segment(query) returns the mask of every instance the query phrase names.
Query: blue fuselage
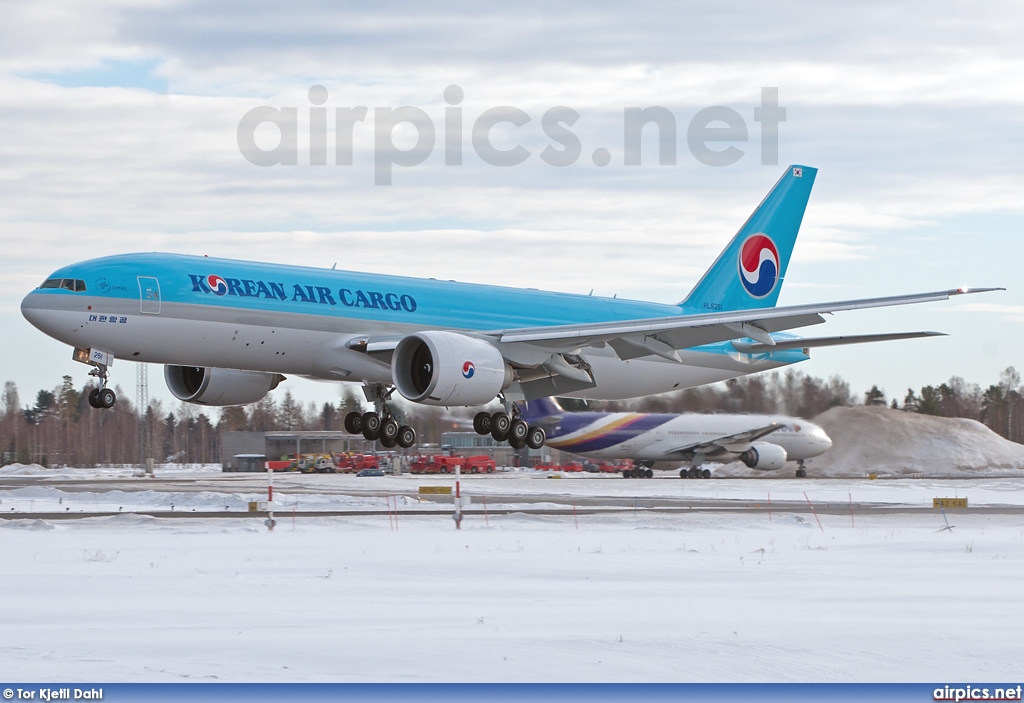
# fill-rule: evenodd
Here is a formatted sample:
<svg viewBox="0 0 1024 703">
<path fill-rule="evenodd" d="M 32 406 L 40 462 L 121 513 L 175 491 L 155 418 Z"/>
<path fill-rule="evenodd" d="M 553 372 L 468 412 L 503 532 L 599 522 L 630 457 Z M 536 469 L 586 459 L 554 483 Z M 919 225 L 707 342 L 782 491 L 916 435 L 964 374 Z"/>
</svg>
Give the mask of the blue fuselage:
<svg viewBox="0 0 1024 703">
<path fill-rule="evenodd" d="M 495 286 L 170 254 L 128 254 L 85 261 L 56 270 L 43 286 L 28 294 L 21 305 L 24 316 L 45 333 L 76 348 L 104 350 L 116 358 L 152 363 L 243 369 L 346 381 L 391 382 L 389 364 L 350 348 L 353 339 L 400 335 L 431 329 L 480 333 L 499 330 L 667 317 L 695 313 L 681 306 Z M 682 350 L 682 365 L 654 357 L 621 361 L 609 348 L 588 348 L 585 352 L 594 370 L 597 386 L 577 395 L 596 398 L 629 398 L 712 382 L 807 359 L 799 349 L 757 354 L 740 354 L 727 342 Z"/>
</svg>

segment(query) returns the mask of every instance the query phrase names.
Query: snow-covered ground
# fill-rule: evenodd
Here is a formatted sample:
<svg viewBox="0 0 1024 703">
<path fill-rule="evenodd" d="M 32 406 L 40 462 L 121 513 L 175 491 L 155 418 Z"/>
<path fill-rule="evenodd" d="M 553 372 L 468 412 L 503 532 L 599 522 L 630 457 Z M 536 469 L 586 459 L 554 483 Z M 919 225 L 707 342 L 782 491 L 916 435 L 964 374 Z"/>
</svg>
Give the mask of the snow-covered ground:
<svg viewBox="0 0 1024 703">
<path fill-rule="evenodd" d="M 1024 580 L 1024 514 L 949 511 L 950 531 L 937 512 L 822 514 L 820 529 L 813 516 L 782 511 L 663 513 L 648 510 L 559 516 L 472 515 L 456 530 L 445 505 L 433 516 L 401 515 L 406 506 L 424 507 L 414 496 L 405 497 L 395 516 L 291 517 L 284 510 L 273 533 L 255 518 L 154 518 L 128 514 L 70 520 L 0 519 L 2 629 L 0 675 L 8 680 L 101 681 L 920 681 L 1015 680 L 1023 660 L 1021 584 Z M 597 477 L 536 478 L 526 473 L 465 480 L 473 499 L 501 495 L 508 505 L 566 505 L 587 500 L 680 496 L 754 502 L 811 500 L 921 506 L 936 496 L 967 496 L 972 505 L 1024 505 L 1024 480 L 796 481 L 792 479 L 707 481 L 631 480 Z M 118 494 L 43 479 L 0 491 L 0 510 L 54 512 L 52 503 L 74 509 L 130 504 L 133 509 L 164 509 L 169 493 L 137 478 L 138 490 L 118 485 Z M 447 480 L 439 477 L 279 477 L 282 503 L 384 508 L 384 495 Z M 231 508 L 260 497 L 259 476 L 220 478 L 208 470 L 196 470 L 172 491 L 178 510 Z"/>
</svg>

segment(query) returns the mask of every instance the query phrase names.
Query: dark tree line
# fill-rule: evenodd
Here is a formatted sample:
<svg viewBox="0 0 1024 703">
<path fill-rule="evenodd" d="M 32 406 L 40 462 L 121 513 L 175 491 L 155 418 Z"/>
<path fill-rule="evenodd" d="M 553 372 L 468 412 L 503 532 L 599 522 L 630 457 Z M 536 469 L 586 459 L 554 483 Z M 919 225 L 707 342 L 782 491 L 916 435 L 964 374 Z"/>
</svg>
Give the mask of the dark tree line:
<svg viewBox="0 0 1024 703">
<path fill-rule="evenodd" d="M 223 431 L 341 430 L 344 413 L 359 406 L 353 395 L 347 394 L 337 406 L 332 403 L 300 405 L 287 390 L 279 403 L 274 401 L 274 394 L 251 406 L 209 410 L 183 402 L 169 409 L 160 400 L 152 400 L 141 412 L 120 388 L 115 388 L 119 399 L 113 409 L 97 410 L 90 407 L 87 398 L 95 383 L 76 389 L 70 376 L 64 376 L 60 387 L 37 392 L 34 404 L 22 405 L 17 387 L 13 382 L 6 381 L 0 401 L 0 465 L 10 463 L 83 466 L 139 464 L 151 456 L 156 462 L 213 463 L 220 460 L 220 436 Z"/>
<path fill-rule="evenodd" d="M 953 376 L 948 381 L 937 386 L 924 386 L 917 392 L 908 388 L 901 404 L 894 396 L 889 407 L 936 416 L 966 418 L 980 421 L 998 434 L 1015 442 L 1021 442 L 1024 437 L 1024 389 L 1021 384 L 1021 377 L 1014 367 L 1009 367 L 1000 374 L 999 382 L 983 390 L 979 385 L 966 383 L 961 377 Z M 866 395 L 865 404 L 887 404 L 884 394 L 875 386 Z"/>
<path fill-rule="evenodd" d="M 82 466 L 138 463 L 151 456 L 158 462 L 209 463 L 219 462 L 220 434 L 226 431 L 279 431 L 342 430 L 344 415 L 363 406 L 359 388 L 343 384 L 339 403 L 300 404 L 287 389 L 276 391 L 254 405 L 212 411 L 182 402 L 172 409 L 154 399 L 140 412 L 118 387 L 119 399 L 113 410 L 94 410 L 86 402 L 94 383 L 75 389 L 71 376 L 64 376 L 58 387 L 38 391 L 33 403 L 22 404 L 16 384 L 6 381 L 0 401 L 0 465 L 14 462 Z M 723 383 L 625 402 L 588 402 L 562 399 L 566 410 L 629 410 L 641 412 L 720 412 L 775 413 L 811 418 L 834 406 L 858 403 L 847 382 L 835 375 L 826 380 L 791 370 L 738 378 Z M 875 385 L 864 394 L 862 403 L 932 415 L 980 420 L 998 434 L 1018 443 L 1024 438 L 1024 398 L 1020 374 L 1012 366 L 1001 373 L 999 382 L 984 389 L 955 376 L 940 385 L 907 390 L 903 398 L 889 398 Z M 392 404 L 402 422 L 415 427 L 421 442 L 439 442 L 442 432 L 465 428 L 473 409 L 448 410 L 399 402 Z"/>
</svg>

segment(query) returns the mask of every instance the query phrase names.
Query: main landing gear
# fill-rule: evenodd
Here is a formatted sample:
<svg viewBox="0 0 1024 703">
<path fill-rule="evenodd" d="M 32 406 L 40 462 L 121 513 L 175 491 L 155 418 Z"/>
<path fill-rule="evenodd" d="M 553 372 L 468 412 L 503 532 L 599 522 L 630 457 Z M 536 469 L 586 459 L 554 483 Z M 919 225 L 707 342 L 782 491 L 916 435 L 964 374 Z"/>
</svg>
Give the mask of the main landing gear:
<svg viewBox="0 0 1024 703">
<path fill-rule="evenodd" d="M 379 441 L 384 448 L 389 449 L 398 446 L 402 448 L 411 448 L 416 442 L 416 432 L 412 427 L 400 424 L 393 414 L 387 403 L 395 388 L 387 389 L 381 384 L 377 384 L 373 389 L 376 410 L 364 413 L 353 411 L 346 415 L 344 422 L 345 430 L 352 434 L 361 434 L 369 441 Z"/>
<path fill-rule="evenodd" d="M 687 479 L 685 478 L 698 479 L 710 479 L 712 475 L 710 469 L 700 469 L 697 465 L 687 469 L 684 468 L 680 470 L 680 478 Z"/>
<path fill-rule="evenodd" d="M 490 434 L 494 440 L 498 442 L 507 441 L 512 448 L 519 449 L 526 447 L 533 449 L 539 449 L 544 446 L 546 439 L 546 434 L 543 428 L 529 425 L 521 416 L 521 412 L 518 406 L 513 403 L 505 403 L 510 412 L 502 412 L 488 413 L 483 411 L 476 414 L 473 421 L 474 430 L 481 435 Z"/>
<path fill-rule="evenodd" d="M 797 469 L 795 475 L 799 478 L 803 478 L 807 476 L 805 465 L 803 460 L 799 460 L 797 463 Z"/>
<path fill-rule="evenodd" d="M 654 477 L 653 469 L 640 466 L 629 469 L 624 469 L 622 473 L 624 478 L 645 478 L 649 479 Z"/>
</svg>

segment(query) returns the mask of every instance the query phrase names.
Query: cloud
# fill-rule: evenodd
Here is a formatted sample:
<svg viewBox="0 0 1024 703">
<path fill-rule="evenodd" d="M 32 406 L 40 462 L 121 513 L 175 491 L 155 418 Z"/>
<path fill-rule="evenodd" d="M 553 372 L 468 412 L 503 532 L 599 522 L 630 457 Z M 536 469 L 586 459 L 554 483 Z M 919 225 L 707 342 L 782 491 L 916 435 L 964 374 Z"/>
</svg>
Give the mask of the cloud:
<svg viewBox="0 0 1024 703">
<path fill-rule="evenodd" d="M 81 5 L 62 0 L 45 5 L 17 0 L 6 5 L 0 40 L 0 240 L 5 252 L 0 310 L 14 313 L 25 290 L 59 265 L 112 252 L 165 250 L 375 271 L 678 302 L 791 161 L 821 167 L 786 284 L 802 303 L 839 288 L 852 295 L 934 289 L 937 281 L 1004 277 L 1024 219 L 1021 125 L 1024 114 L 1024 46 L 1019 42 L 1022 9 L 1014 3 L 862 3 L 820 8 L 798 2 L 684 5 L 654 1 L 635 6 L 571 2 L 552 7 L 539 3 L 400 3 L 383 6 L 321 1 L 292 4 L 105 1 Z M 394 167 L 394 186 L 374 187 L 374 107 L 420 106 L 431 117 L 439 136 L 429 159 L 414 168 Z M 236 129 L 243 114 L 259 104 L 298 109 L 298 166 L 261 168 L 244 161 L 236 144 Z M 309 167 L 309 88 L 314 82 L 328 87 L 328 154 L 333 157 L 333 107 L 365 105 L 370 116 L 354 130 L 355 165 Z M 700 108 L 722 104 L 739 112 L 749 132 L 736 165 L 713 169 L 694 159 L 687 145 L 687 127 Z M 667 106 L 677 125 L 677 165 L 658 166 L 655 132 L 645 131 L 642 167 L 623 165 L 623 108 Z M 522 166 L 501 169 L 483 163 L 468 138 L 474 121 L 485 109 L 501 105 L 519 106 L 532 120 L 521 128 L 496 127 L 494 143 L 525 146 L 532 154 Z M 540 125 L 544 111 L 558 104 L 577 109 L 581 159 L 565 169 L 544 165 L 539 153 L 552 142 Z M 779 129 L 779 165 L 760 165 L 761 131 L 754 114 L 765 86 L 777 86 L 788 116 Z M 445 166 L 443 89 L 451 83 L 463 87 L 463 166 Z M 612 163 L 601 169 L 590 158 L 597 147 L 610 150 Z M 1001 314 L 1017 320 L 1017 301 L 1010 293 Z"/>
</svg>

